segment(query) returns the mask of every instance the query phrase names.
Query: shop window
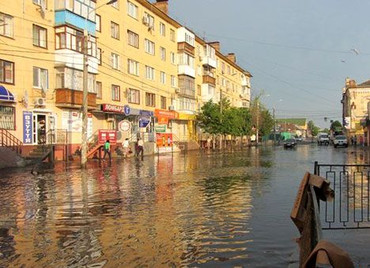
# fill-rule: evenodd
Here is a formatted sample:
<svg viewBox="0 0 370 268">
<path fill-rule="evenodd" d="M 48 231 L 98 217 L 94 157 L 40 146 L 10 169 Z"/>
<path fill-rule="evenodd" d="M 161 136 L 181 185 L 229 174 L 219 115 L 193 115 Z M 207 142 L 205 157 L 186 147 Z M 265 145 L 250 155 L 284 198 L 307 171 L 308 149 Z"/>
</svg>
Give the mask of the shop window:
<svg viewBox="0 0 370 268">
<path fill-rule="evenodd" d="M 0 106 L 0 129 L 13 130 L 15 130 L 15 109 L 14 107 L 6 106 Z"/>
</svg>

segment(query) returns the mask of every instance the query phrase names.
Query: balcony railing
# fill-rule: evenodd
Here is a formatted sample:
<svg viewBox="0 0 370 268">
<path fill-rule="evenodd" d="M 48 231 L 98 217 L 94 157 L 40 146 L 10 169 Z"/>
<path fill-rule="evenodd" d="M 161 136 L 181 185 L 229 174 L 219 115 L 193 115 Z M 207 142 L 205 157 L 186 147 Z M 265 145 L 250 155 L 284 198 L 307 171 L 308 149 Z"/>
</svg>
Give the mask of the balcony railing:
<svg viewBox="0 0 370 268">
<path fill-rule="evenodd" d="M 214 86 L 216 85 L 216 79 L 213 77 L 209 75 L 203 75 L 203 83 L 206 84 L 210 84 Z"/>
<path fill-rule="evenodd" d="M 180 42 L 182 43 L 178 43 L 178 53 L 181 53 L 186 52 L 194 56 L 194 51 L 195 51 L 194 47 L 193 47 L 189 44 L 185 42 Z"/>
</svg>

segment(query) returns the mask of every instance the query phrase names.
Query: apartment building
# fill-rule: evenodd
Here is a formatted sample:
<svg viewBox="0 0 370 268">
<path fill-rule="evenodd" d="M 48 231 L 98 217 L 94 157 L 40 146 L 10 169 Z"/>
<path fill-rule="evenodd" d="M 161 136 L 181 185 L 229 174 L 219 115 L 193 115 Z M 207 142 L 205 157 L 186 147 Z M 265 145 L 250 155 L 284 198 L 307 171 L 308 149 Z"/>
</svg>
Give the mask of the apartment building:
<svg viewBox="0 0 370 268">
<path fill-rule="evenodd" d="M 118 143 L 127 137 L 134 141 L 139 136 L 158 145 L 169 144 L 174 140 L 191 142 L 196 140 L 196 114 L 204 103 L 210 100 L 216 102 L 223 98 L 228 98 L 233 106 L 249 108 L 250 94 L 250 73 L 237 66 L 235 54 L 222 55 L 219 42 L 208 43 L 168 15 L 168 0 L 158 0 L 153 3 L 146 0 L 123 0 L 111 1 L 81 0 L 16 0 L 17 4 L 5 2 L 0 5 L 0 129 L 5 129 L 29 147 L 58 140 L 58 142 L 72 144 L 71 153 L 81 144 L 83 91 L 85 83 L 88 90 L 88 119 L 87 134 L 88 138 L 96 136 L 98 130 L 116 130 Z M 129 122 L 130 128 L 122 131 L 120 124 L 124 121 Z M 63 136 L 57 133 L 68 133 Z"/>
</svg>

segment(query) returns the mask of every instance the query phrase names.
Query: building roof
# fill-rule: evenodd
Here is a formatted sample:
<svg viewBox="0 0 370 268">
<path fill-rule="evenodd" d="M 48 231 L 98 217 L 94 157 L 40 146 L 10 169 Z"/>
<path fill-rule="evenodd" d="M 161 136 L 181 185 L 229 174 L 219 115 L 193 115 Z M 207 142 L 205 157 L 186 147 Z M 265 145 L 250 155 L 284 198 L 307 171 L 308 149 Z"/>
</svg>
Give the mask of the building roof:
<svg viewBox="0 0 370 268">
<path fill-rule="evenodd" d="M 367 81 L 366 81 L 356 86 L 361 87 L 370 87 L 370 80 L 369 80 Z"/>
</svg>

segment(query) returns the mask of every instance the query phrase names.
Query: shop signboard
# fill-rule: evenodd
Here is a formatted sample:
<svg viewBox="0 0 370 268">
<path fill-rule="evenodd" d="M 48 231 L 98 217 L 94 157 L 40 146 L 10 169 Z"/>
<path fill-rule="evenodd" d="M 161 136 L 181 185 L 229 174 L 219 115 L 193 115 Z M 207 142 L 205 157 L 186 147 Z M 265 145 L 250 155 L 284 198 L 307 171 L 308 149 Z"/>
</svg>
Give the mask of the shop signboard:
<svg viewBox="0 0 370 268">
<path fill-rule="evenodd" d="M 151 111 L 145 110 L 140 110 L 140 115 L 143 116 L 147 117 L 151 117 L 155 114 Z"/>
<path fill-rule="evenodd" d="M 139 127 L 142 128 L 148 127 L 147 126 L 150 122 L 151 121 L 150 117 L 142 116 L 141 118 L 140 116 L 139 123 Z"/>
<path fill-rule="evenodd" d="M 191 121 L 196 119 L 196 115 L 192 114 L 179 113 L 178 119 L 181 120 L 186 120 Z"/>
<path fill-rule="evenodd" d="M 156 125 L 155 128 L 155 132 L 160 133 L 165 133 L 167 128 L 167 125 Z"/>
<path fill-rule="evenodd" d="M 131 122 L 127 120 L 123 120 L 119 122 L 118 126 L 119 130 L 125 132 L 129 132 L 131 129 Z"/>
<path fill-rule="evenodd" d="M 100 129 L 99 128 L 98 133 L 99 144 L 103 144 L 108 140 L 109 140 L 111 144 L 116 144 L 117 140 L 117 134 L 116 130 L 108 130 Z"/>
<path fill-rule="evenodd" d="M 125 109 L 124 111 L 124 106 L 113 105 L 109 104 L 102 104 L 102 111 L 107 112 L 120 113 L 124 113 Z"/>
<path fill-rule="evenodd" d="M 124 114 L 126 115 L 130 115 L 131 111 L 131 109 L 129 105 L 124 105 Z"/>
<path fill-rule="evenodd" d="M 82 113 L 77 111 L 63 111 L 62 114 L 62 128 L 67 130 L 67 132 L 74 132 L 79 133 L 77 132 L 82 132 L 82 124 L 83 126 L 82 117 Z M 87 123 L 87 136 L 90 137 L 93 133 L 93 125 L 92 114 L 90 113 L 88 114 Z"/>
<path fill-rule="evenodd" d="M 160 124 L 168 124 L 169 120 L 172 119 L 177 119 L 178 117 L 178 113 L 174 111 L 170 111 L 158 109 L 156 109 L 154 113 L 154 114 L 157 118 L 157 123 Z"/>
<path fill-rule="evenodd" d="M 32 144 L 32 127 L 33 123 L 32 121 L 33 115 L 32 117 L 32 112 L 24 111 L 23 114 L 23 143 L 26 144 Z"/>
<path fill-rule="evenodd" d="M 172 145 L 173 138 L 172 133 L 156 133 L 156 142 L 158 147 L 171 147 Z"/>
</svg>

